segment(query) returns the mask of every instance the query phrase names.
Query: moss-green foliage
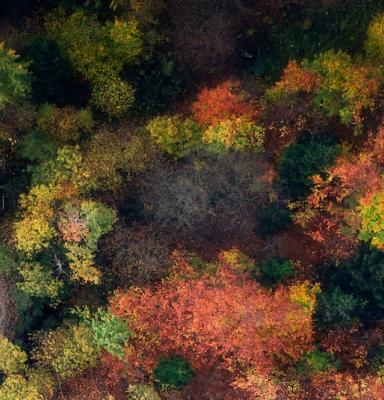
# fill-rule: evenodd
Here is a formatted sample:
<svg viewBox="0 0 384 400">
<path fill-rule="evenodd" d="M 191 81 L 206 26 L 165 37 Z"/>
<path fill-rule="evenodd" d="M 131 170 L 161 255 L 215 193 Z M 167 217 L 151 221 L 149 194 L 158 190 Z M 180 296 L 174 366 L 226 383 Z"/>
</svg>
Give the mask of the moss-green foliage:
<svg viewBox="0 0 384 400">
<path fill-rule="evenodd" d="M 263 150 L 264 140 L 264 128 L 251 121 L 243 118 L 238 118 L 236 119 L 232 119 L 224 120 L 215 125 L 210 126 L 203 134 L 203 141 L 209 145 L 209 149 L 214 152 L 221 153 L 227 150 L 231 150 L 242 151 L 246 150 L 259 151 Z"/>
<path fill-rule="evenodd" d="M 308 375 L 320 373 L 325 372 L 330 372 L 335 371 L 338 367 L 339 363 L 331 353 L 325 352 L 318 349 L 313 350 L 313 351 L 305 353 L 298 363 L 296 368 L 299 373 Z"/>
<path fill-rule="evenodd" d="M 252 271 L 256 279 L 264 286 L 270 288 L 274 288 L 278 285 L 282 283 L 286 280 L 294 276 L 295 269 L 294 265 L 291 260 L 286 260 L 274 257 L 272 257 L 260 264 L 260 266 L 255 266 Z"/>
<path fill-rule="evenodd" d="M 184 118 L 178 114 L 174 116 L 163 116 L 154 118 L 148 123 L 147 128 L 152 138 L 159 146 L 165 152 L 176 158 L 181 158 L 189 155 L 201 146 L 201 127 L 196 122 L 189 118 Z"/>
<path fill-rule="evenodd" d="M 115 190 L 121 187 L 125 181 L 131 178 L 136 174 L 143 171 L 151 159 L 151 156 L 154 152 L 153 146 L 148 137 L 140 134 L 134 135 L 123 135 L 117 134 L 107 131 L 101 131 L 92 136 L 90 140 L 87 144 L 87 148 L 84 157 L 84 167 L 89 175 L 84 183 L 85 189 L 90 191 L 99 190 Z"/>
<path fill-rule="evenodd" d="M 332 328 L 349 325 L 356 321 L 363 305 L 353 294 L 344 294 L 340 288 L 337 287 L 330 292 L 324 292 L 319 296 L 316 309 L 316 321 L 319 327 L 324 328 Z"/>
<path fill-rule="evenodd" d="M 180 389 L 188 383 L 192 379 L 193 375 L 193 371 L 191 367 L 187 361 L 183 358 L 179 356 L 172 356 L 172 357 L 161 359 L 157 364 L 153 372 L 155 381 L 160 387 L 175 389 Z"/>
<path fill-rule="evenodd" d="M 290 198 L 295 199 L 306 196 L 312 186 L 311 176 L 319 174 L 324 177 L 326 168 L 332 165 L 338 153 L 338 148 L 331 144 L 320 141 L 311 140 L 309 143 L 298 143 L 290 145 L 284 152 L 281 157 L 278 168 L 279 179 L 285 192 Z"/>
<path fill-rule="evenodd" d="M 94 345 L 91 332 L 89 328 L 83 325 L 74 325 L 67 327 L 62 327 L 55 330 L 43 333 L 37 337 L 36 346 L 33 352 L 33 357 L 40 366 L 51 368 L 55 371 L 63 378 L 74 376 L 91 367 L 95 366 L 98 359 L 99 353 L 98 347 Z"/>
<path fill-rule="evenodd" d="M 57 186 L 65 182 L 69 182 L 76 186 L 80 189 L 85 185 L 89 174 L 82 166 L 83 157 L 78 146 L 63 146 L 57 150 L 55 157 L 44 160 L 38 164 L 32 165 L 28 168 L 31 173 L 31 182 L 34 187 L 38 185 L 53 186 Z"/>
<path fill-rule="evenodd" d="M 50 268 L 35 262 L 22 262 L 19 266 L 19 272 L 22 278 L 22 282 L 17 283 L 18 288 L 31 296 L 40 297 L 48 297 L 53 302 L 60 297 L 60 294 L 63 288 L 64 283 L 53 276 L 52 267 Z"/>
<path fill-rule="evenodd" d="M 140 384 L 132 384 L 128 386 L 127 392 L 128 396 L 128 400 L 159 400 L 161 399 L 158 393 L 157 393 L 155 389 L 148 385 Z"/>
<path fill-rule="evenodd" d="M 30 91 L 30 80 L 26 66 L 18 61 L 18 57 L 14 51 L 6 48 L 4 43 L 0 42 L 0 83 L 1 81 L 0 90 L 0 110 L 8 103 L 28 95 Z"/>
<path fill-rule="evenodd" d="M 6 338 L 0 335 L 0 371 L 6 374 L 13 374 L 22 371 L 25 367 L 27 359 L 27 354 L 18 347 L 11 342 Z"/>
<path fill-rule="evenodd" d="M 4 381 L 0 387 L 0 398 L 3 400 L 46 400 L 43 394 L 39 392 L 39 387 L 32 383 L 27 380 L 24 376 L 20 375 L 11 375 L 6 377 Z"/>
<path fill-rule="evenodd" d="M 380 13 L 373 18 L 369 25 L 367 33 L 367 39 L 365 43 L 365 47 L 367 54 L 373 62 L 382 63 L 384 60 L 384 14 Z"/>
<path fill-rule="evenodd" d="M 367 241 L 371 241 L 372 245 L 382 249 L 384 248 L 384 192 L 374 194 L 368 201 L 367 201 L 362 205 L 360 207 L 361 230 L 359 236 L 361 240 Z"/>
<path fill-rule="evenodd" d="M 143 39 L 137 23 L 134 19 L 129 19 L 109 21 L 104 24 L 100 23 L 95 15 L 89 15 L 80 9 L 67 16 L 63 10 L 58 9 L 47 16 L 45 25 L 49 35 L 58 42 L 62 50 L 67 56 L 73 68 L 85 78 L 91 82 L 92 92 L 92 101 L 93 105 L 111 117 L 120 117 L 129 110 L 134 101 L 134 90 L 130 84 L 122 80 L 119 76 L 123 69 L 124 65 L 137 63 L 143 53 Z"/>
<path fill-rule="evenodd" d="M 135 20 L 120 20 L 110 21 L 104 24 L 100 23 L 95 15 L 89 15 L 80 9 L 70 15 L 66 15 L 63 10 L 58 9 L 46 16 L 46 21 L 45 26 L 49 35 L 56 39 L 60 46 L 68 57 L 73 67 L 86 78 L 90 80 L 98 79 L 104 76 L 115 76 L 121 72 L 124 64 L 137 62 L 143 50 L 142 36 Z"/>
</svg>

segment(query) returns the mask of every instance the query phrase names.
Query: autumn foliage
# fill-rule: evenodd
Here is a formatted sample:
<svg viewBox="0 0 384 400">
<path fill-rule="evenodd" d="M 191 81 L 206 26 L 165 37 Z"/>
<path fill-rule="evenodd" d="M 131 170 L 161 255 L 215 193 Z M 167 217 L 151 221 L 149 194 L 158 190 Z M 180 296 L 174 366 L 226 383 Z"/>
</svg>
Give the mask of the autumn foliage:
<svg viewBox="0 0 384 400">
<path fill-rule="evenodd" d="M 322 79 L 318 73 L 314 72 L 309 69 L 301 67 L 297 61 L 290 61 L 284 70 L 282 78 L 277 82 L 275 86 L 272 90 L 272 93 L 281 93 L 285 92 L 292 93 L 297 93 L 302 92 L 311 93 L 321 85 Z"/>
<path fill-rule="evenodd" d="M 198 95 L 196 101 L 192 105 L 192 112 L 194 117 L 200 122 L 204 124 L 216 124 L 223 120 L 235 118 L 243 117 L 249 120 L 254 120 L 259 116 L 260 112 L 255 104 L 253 104 L 246 92 L 242 89 L 241 82 L 237 80 L 227 80 L 212 88 L 203 88 Z"/>
<path fill-rule="evenodd" d="M 240 272 L 232 264 L 220 263 L 213 274 L 204 273 L 199 275 L 182 255 L 176 254 L 175 265 L 172 277 L 158 285 L 156 289 L 133 288 L 126 292 L 118 292 L 112 300 L 110 309 L 117 315 L 126 319 L 136 332 L 135 339 L 127 349 L 126 358 L 127 364 L 138 372 L 142 368 L 150 372 L 159 357 L 176 353 L 188 359 L 197 370 L 203 369 L 219 364 L 233 373 L 235 377 L 242 376 L 250 367 L 259 380 L 268 380 L 268 374 L 272 371 L 275 359 L 282 363 L 290 363 L 299 358 L 303 351 L 310 348 L 312 339 L 311 316 L 299 305 L 290 300 L 289 292 L 281 287 L 273 293 L 263 288 L 248 275 Z"/>
</svg>

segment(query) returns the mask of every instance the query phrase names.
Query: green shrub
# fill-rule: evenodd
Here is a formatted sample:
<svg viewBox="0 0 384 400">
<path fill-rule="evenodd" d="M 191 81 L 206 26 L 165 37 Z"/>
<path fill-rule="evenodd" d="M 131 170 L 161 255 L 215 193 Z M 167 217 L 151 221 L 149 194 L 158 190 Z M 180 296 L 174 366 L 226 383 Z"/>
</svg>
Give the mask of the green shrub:
<svg viewBox="0 0 384 400">
<path fill-rule="evenodd" d="M 290 260 L 286 260 L 276 257 L 272 257 L 261 264 L 260 267 L 256 266 L 253 272 L 256 279 L 264 286 L 269 288 L 273 288 L 288 279 L 294 276 L 295 269 L 294 265 Z"/>
<path fill-rule="evenodd" d="M 326 174 L 325 169 L 331 165 L 335 159 L 338 153 L 338 149 L 336 146 L 320 141 L 311 140 L 309 143 L 298 143 L 290 145 L 284 152 L 281 157 L 278 168 L 279 178 L 284 191 L 290 198 L 295 199 L 306 196 L 312 186 L 311 176 L 318 174 L 324 177 Z"/>
<path fill-rule="evenodd" d="M 257 233 L 264 237 L 277 233 L 283 230 L 289 226 L 292 220 L 292 216 L 291 212 L 280 203 L 276 201 L 272 201 L 265 207 L 261 211 L 258 218 L 257 227 Z"/>
<path fill-rule="evenodd" d="M 35 130 L 30 132 L 23 137 L 20 142 L 18 151 L 21 156 L 22 157 L 30 161 L 37 161 L 39 162 L 51 160 L 57 156 L 58 147 L 59 147 L 57 143 L 45 135 L 39 130 Z"/>
<path fill-rule="evenodd" d="M 296 367 L 297 371 L 302 374 L 315 374 L 323 372 L 329 372 L 333 371 L 337 369 L 339 365 L 338 361 L 335 358 L 331 353 L 320 351 L 319 349 L 315 349 L 315 350 L 305 353 L 299 361 Z"/>
<path fill-rule="evenodd" d="M 167 388 L 180 389 L 188 383 L 192 379 L 193 375 L 193 371 L 191 367 L 187 361 L 183 358 L 179 356 L 172 356 L 172 357 L 161 359 L 157 364 L 154 370 L 154 375 L 155 383 L 162 387 Z"/>
<path fill-rule="evenodd" d="M 319 326 L 323 328 L 331 328 L 348 325 L 354 322 L 361 308 L 361 302 L 352 294 L 347 294 L 337 287 L 330 292 L 325 292 L 319 295 L 316 310 L 316 319 Z"/>
</svg>

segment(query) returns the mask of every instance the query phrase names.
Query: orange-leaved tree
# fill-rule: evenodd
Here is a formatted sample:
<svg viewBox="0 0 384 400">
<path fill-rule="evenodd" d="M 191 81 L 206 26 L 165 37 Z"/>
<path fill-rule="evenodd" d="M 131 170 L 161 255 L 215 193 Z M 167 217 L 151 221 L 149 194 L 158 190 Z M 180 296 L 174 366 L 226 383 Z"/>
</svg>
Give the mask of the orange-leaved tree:
<svg viewBox="0 0 384 400">
<path fill-rule="evenodd" d="M 212 88 L 203 88 L 198 95 L 196 102 L 193 103 L 192 108 L 193 115 L 200 123 L 207 124 L 216 124 L 224 120 L 243 117 L 249 120 L 254 120 L 259 116 L 260 112 L 248 94 L 243 89 L 240 81 L 234 80 L 227 80 Z"/>
<path fill-rule="evenodd" d="M 225 368 L 233 373 L 233 383 L 239 382 L 240 377 L 252 376 L 253 380 L 259 382 L 268 381 L 268 376 L 274 366 L 274 362 L 287 363 L 298 359 L 302 353 L 310 348 L 312 339 L 311 316 L 303 307 L 292 300 L 288 290 L 281 287 L 272 292 L 262 287 L 246 272 L 241 270 L 236 263 L 230 264 L 228 258 L 224 258 L 217 264 L 209 264 L 206 272 L 197 271 L 193 264 L 180 254 L 176 253 L 173 274 L 154 289 L 146 288 L 133 288 L 125 292 L 117 292 L 111 301 L 111 309 L 113 313 L 127 320 L 136 334 L 126 352 L 126 359 L 130 368 L 150 372 L 159 358 L 176 353 L 188 359 L 197 371 L 214 366 L 219 366 Z M 242 384 L 249 391 L 251 385 Z M 261 379 L 254 379 L 255 373 Z"/>
</svg>

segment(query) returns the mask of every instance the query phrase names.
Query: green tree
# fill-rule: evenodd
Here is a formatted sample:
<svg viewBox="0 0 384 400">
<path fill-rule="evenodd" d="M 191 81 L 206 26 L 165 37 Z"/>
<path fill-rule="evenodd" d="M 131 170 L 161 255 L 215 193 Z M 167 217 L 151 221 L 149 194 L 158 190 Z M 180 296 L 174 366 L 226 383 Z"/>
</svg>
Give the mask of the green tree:
<svg viewBox="0 0 384 400">
<path fill-rule="evenodd" d="M 85 181 L 86 190 L 114 190 L 120 187 L 125 179 L 129 179 L 137 173 L 143 171 L 150 160 L 154 150 L 149 138 L 139 132 L 133 135 L 121 134 L 109 131 L 100 131 L 93 135 L 87 144 L 84 156 L 84 167 L 89 176 Z"/>
<path fill-rule="evenodd" d="M 49 138 L 39 130 L 33 130 L 24 136 L 20 141 L 18 150 L 20 155 L 25 159 L 34 162 L 41 162 L 56 158 L 59 145 Z"/>
<path fill-rule="evenodd" d="M 332 293 L 338 286 L 344 295 L 340 295 L 340 304 L 336 306 L 336 310 L 341 307 L 340 316 L 344 318 L 351 318 L 355 315 L 361 319 L 369 321 L 382 318 L 384 314 L 384 252 L 368 245 L 364 244 L 358 250 L 354 256 L 350 259 L 323 269 L 326 271 L 323 280 L 326 292 Z M 337 302 L 337 295 L 333 300 L 333 302 Z M 357 308 L 352 312 L 354 306 Z M 350 317 L 345 316 L 350 314 Z M 332 294 L 330 298 L 332 300 Z"/>
<path fill-rule="evenodd" d="M 137 62 L 143 50 L 142 36 L 138 28 L 137 23 L 133 20 L 121 20 L 109 21 L 105 24 L 101 24 L 95 15 L 90 15 L 79 9 L 70 15 L 66 15 L 63 9 L 57 9 L 47 15 L 45 24 L 49 37 L 56 39 L 59 45 L 67 56 L 74 69 L 91 81 L 98 79 L 100 75 L 114 77 L 120 73 L 126 63 L 132 63 Z"/>
<path fill-rule="evenodd" d="M 116 211 L 97 202 L 93 201 L 84 201 L 81 205 L 81 214 L 84 218 L 87 227 L 89 231 L 85 241 L 88 248 L 94 251 L 97 249 L 97 243 L 100 237 L 110 231 L 117 220 L 117 216 Z"/>
<path fill-rule="evenodd" d="M 26 66 L 18 61 L 18 57 L 14 51 L 6 48 L 3 42 L 0 42 L 0 109 L 4 107 L 8 103 L 19 98 L 24 97 L 30 93 L 30 81 Z"/>
<path fill-rule="evenodd" d="M 90 328 L 93 339 L 96 345 L 112 354 L 122 358 L 125 354 L 124 350 L 124 346 L 133 334 L 128 328 L 126 323 L 106 310 L 99 308 L 95 313 L 91 313 L 87 307 L 86 309 L 74 311 L 79 314 L 84 324 Z"/>
</svg>

